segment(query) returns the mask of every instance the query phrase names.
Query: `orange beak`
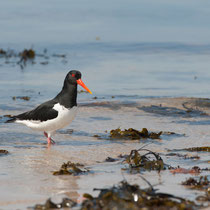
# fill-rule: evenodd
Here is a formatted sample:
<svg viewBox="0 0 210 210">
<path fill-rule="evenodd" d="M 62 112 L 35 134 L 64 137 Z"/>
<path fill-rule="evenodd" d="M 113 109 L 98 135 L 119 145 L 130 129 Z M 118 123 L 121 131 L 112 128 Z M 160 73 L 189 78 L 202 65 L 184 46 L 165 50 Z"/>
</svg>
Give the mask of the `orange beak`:
<svg viewBox="0 0 210 210">
<path fill-rule="evenodd" d="M 81 79 L 78 79 L 77 82 L 77 84 L 81 86 L 91 94 L 93 93 L 87 88 L 87 87 Z"/>
</svg>

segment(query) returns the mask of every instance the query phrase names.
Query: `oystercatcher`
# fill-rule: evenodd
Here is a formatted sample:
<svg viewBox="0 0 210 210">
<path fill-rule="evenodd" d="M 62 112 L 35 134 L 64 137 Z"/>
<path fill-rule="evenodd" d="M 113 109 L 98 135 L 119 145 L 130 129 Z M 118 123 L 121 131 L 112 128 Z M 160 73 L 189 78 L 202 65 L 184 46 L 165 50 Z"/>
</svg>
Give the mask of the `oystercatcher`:
<svg viewBox="0 0 210 210">
<path fill-rule="evenodd" d="M 76 114 L 77 108 L 77 87 L 78 83 L 81 86 L 91 94 L 92 93 L 86 86 L 81 79 L 81 72 L 77 70 L 71 70 L 66 76 L 61 92 L 53 99 L 43 103 L 34 109 L 30 111 L 14 116 L 6 122 L 9 123 L 14 122 L 21 123 L 31 128 L 31 129 L 44 132 L 44 134 L 47 138 L 48 145 L 55 143 L 51 138 L 55 131 L 64 127 L 71 123 L 74 118 Z"/>
</svg>

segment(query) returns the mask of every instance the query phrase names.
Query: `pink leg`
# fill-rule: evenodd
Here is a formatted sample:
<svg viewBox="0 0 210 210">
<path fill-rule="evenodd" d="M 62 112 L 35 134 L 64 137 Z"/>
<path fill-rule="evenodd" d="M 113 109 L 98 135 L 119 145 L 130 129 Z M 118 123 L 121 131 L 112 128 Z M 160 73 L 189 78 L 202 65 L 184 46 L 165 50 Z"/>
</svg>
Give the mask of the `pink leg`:
<svg viewBox="0 0 210 210">
<path fill-rule="evenodd" d="M 52 144 L 56 144 L 55 143 L 53 139 L 50 138 L 52 137 L 48 137 L 48 135 L 45 131 L 44 134 L 47 138 L 48 145 Z"/>
<path fill-rule="evenodd" d="M 54 140 L 49 137 L 47 139 L 48 145 L 53 144 L 55 144 Z"/>
</svg>

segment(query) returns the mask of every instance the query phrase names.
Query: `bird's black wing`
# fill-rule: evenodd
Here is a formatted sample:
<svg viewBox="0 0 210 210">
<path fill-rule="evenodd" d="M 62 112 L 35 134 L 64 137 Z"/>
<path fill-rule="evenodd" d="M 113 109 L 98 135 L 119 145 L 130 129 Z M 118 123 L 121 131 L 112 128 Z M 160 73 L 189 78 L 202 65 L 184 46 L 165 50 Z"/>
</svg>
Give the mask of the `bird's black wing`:
<svg viewBox="0 0 210 210">
<path fill-rule="evenodd" d="M 30 111 L 26 112 L 16 116 L 12 117 L 13 118 L 7 121 L 8 122 L 14 122 L 16 120 L 32 120 L 45 121 L 56 118 L 58 115 L 58 111 L 54 110 L 53 107 L 57 102 L 53 100 L 49 101 L 48 101 L 40 105 L 34 109 Z"/>
</svg>

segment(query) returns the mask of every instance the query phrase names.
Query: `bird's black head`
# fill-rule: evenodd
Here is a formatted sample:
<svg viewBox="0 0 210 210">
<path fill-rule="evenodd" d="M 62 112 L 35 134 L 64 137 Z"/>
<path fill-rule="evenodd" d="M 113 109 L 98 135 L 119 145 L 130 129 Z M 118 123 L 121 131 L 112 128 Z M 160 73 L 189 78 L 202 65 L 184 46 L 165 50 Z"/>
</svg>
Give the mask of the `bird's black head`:
<svg viewBox="0 0 210 210">
<path fill-rule="evenodd" d="M 86 86 L 81 79 L 81 72 L 77 70 L 72 70 L 70 71 L 69 71 L 65 78 L 62 90 L 61 91 L 55 98 L 54 100 L 58 101 L 60 104 L 68 108 L 72 108 L 72 107 L 77 105 L 76 98 L 77 100 L 77 85 L 79 85 L 81 86 L 90 93 L 92 94 L 92 93 Z"/>
<path fill-rule="evenodd" d="M 76 85 L 77 84 L 77 80 L 81 79 L 81 75 L 82 76 L 80 71 L 76 70 L 73 70 L 69 71 L 69 72 L 66 77 L 66 80 L 71 84 L 75 84 Z"/>
<path fill-rule="evenodd" d="M 80 71 L 76 70 L 71 70 L 67 75 L 64 82 L 64 87 L 65 85 L 65 83 L 69 83 L 69 84 L 77 86 L 77 84 L 81 86 L 85 89 L 91 94 L 93 93 L 86 87 L 86 86 L 81 79 L 81 75 L 82 76 Z"/>
</svg>

